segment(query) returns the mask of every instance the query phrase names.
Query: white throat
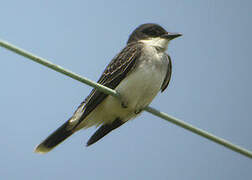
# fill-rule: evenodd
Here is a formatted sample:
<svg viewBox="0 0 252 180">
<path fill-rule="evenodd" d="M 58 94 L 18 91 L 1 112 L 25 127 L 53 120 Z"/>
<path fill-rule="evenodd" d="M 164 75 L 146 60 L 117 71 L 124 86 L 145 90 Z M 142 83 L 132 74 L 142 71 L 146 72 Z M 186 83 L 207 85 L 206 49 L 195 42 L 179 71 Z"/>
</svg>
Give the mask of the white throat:
<svg viewBox="0 0 252 180">
<path fill-rule="evenodd" d="M 139 42 L 141 42 L 148 46 L 150 46 L 161 49 L 164 51 L 166 51 L 168 47 L 169 40 L 167 39 L 162 38 L 158 37 L 154 38 L 150 38 L 145 40 L 139 40 Z"/>
</svg>

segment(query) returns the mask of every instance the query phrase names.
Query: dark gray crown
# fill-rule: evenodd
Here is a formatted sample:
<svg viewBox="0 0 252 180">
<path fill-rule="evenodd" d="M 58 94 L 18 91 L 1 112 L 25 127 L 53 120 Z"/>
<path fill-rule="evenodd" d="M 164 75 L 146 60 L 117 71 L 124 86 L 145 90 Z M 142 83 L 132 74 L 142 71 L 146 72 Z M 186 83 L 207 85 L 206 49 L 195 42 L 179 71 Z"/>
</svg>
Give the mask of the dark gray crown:
<svg viewBox="0 0 252 180">
<path fill-rule="evenodd" d="M 127 44 L 133 42 L 143 39 L 146 39 L 152 37 L 159 37 L 165 34 L 167 34 L 167 31 L 163 28 L 160 25 L 151 23 L 146 23 L 148 24 L 143 24 L 138 27 L 133 31 L 128 40 Z"/>
</svg>

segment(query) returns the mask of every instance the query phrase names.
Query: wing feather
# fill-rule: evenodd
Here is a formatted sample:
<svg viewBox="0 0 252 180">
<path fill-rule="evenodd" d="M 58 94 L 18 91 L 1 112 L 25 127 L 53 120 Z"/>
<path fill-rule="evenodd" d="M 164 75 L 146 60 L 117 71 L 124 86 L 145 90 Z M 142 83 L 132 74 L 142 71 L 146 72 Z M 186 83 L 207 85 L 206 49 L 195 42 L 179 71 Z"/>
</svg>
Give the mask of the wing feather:
<svg viewBox="0 0 252 180">
<path fill-rule="evenodd" d="M 168 58 L 168 66 L 166 76 L 163 83 L 161 87 L 161 92 L 163 92 L 167 87 L 170 81 L 172 72 L 172 64 L 170 56 L 169 57 L 168 53 L 166 57 Z"/>
<path fill-rule="evenodd" d="M 136 61 L 140 55 L 142 46 L 140 43 L 133 43 L 129 44 L 114 58 L 112 60 L 109 64 L 105 69 L 103 73 L 97 82 L 103 85 L 112 89 L 115 89 L 131 70 L 135 65 L 137 63 Z M 105 99 L 108 95 L 95 89 L 93 89 L 89 95 L 81 104 L 75 113 L 79 113 L 80 112 L 79 108 L 82 108 L 81 112 L 83 113 L 78 120 L 77 124 L 74 123 L 75 127 L 83 121 L 89 114 L 91 112 Z"/>
</svg>

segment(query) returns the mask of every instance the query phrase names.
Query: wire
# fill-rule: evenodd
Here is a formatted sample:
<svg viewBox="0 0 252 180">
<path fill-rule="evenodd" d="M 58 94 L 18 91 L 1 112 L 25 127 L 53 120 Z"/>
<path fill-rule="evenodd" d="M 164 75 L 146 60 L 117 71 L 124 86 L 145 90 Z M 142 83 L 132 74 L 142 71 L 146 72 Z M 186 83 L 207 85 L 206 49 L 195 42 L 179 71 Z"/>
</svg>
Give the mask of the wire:
<svg viewBox="0 0 252 180">
<path fill-rule="evenodd" d="M 115 97 L 120 98 L 120 96 L 116 91 L 97 83 L 79 75 L 64 68 L 58 65 L 54 64 L 47 60 L 24 50 L 5 41 L 1 40 L 0 41 L 0 46 L 1 46 L 15 53 L 25 57 L 45 66 L 63 74 L 64 74 L 76 80 L 86 84 L 95 88 L 98 90 Z M 234 151 L 246 156 L 252 159 L 252 152 L 246 149 L 232 143 L 222 138 L 216 136 L 185 122 L 169 115 L 165 113 L 148 106 L 144 110 L 150 113 L 163 119 L 192 132 L 206 138 L 227 148 Z"/>
</svg>

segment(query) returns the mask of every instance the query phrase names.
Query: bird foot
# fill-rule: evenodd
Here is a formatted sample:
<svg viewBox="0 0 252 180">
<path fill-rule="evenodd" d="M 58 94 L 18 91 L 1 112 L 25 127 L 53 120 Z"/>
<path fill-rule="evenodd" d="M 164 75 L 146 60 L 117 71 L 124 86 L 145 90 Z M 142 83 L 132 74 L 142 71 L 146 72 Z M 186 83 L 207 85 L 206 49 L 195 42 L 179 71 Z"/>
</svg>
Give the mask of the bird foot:
<svg viewBox="0 0 252 180">
<path fill-rule="evenodd" d="M 136 109 L 134 113 L 137 114 L 141 113 L 143 109 Z"/>
<path fill-rule="evenodd" d="M 128 108 L 128 103 L 124 101 L 121 102 L 121 107 L 124 108 Z"/>
</svg>

